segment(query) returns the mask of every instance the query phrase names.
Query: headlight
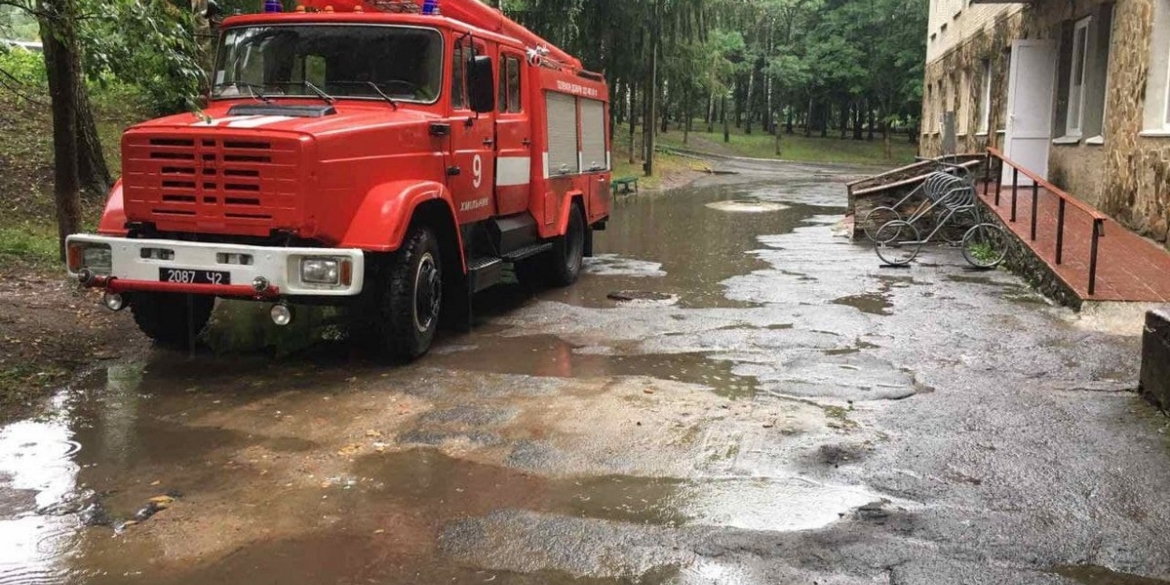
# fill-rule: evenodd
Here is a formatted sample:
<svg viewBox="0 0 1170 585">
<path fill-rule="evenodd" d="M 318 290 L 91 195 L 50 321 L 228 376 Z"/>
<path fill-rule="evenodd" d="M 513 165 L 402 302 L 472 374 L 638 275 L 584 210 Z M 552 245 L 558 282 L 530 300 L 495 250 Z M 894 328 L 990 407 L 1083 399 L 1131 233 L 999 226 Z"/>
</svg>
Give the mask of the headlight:
<svg viewBox="0 0 1170 585">
<path fill-rule="evenodd" d="M 108 245 L 100 244 L 102 245 L 86 245 L 83 249 L 81 255 L 81 267 L 89 270 L 93 273 L 99 275 L 109 275 L 112 270 L 112 252 Z"/>
<path fill-rule="evenodd" d="M 301 260 L 300 267 L 301 281 L 310 284 L 337 285 L 341 282 L 340 265 L 339 260 L 333 259 L 306 258 Z"/>
</svg>

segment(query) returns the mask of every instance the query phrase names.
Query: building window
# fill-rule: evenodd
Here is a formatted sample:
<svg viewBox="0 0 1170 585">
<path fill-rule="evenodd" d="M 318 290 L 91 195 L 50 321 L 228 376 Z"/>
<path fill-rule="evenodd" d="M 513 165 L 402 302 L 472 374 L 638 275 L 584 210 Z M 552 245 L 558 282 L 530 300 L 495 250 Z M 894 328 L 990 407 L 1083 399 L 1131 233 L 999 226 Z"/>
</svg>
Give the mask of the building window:
<svg viewBox="0 0 1170 585">
<path fill-rule="evenodd" d="M 957 131 L 959 135 L 965 135 L 968 131 L 969 126 L 968 119 L 970 112 L 970 101 L 971 89 L 970 85 L 971 79 L 966 69 L 961 72 L 961 80 L 958 91 L 960 91 L 960 101 L 957 114 Z"/>
<path fill-rule="evenodd" d="M 1148 71 L 1144 117 L 1144 132 L 1160 134 L 1170 133 L 1170 0 L 1155 0 L 1154 4 L 1151 43 L 1150 65 Z"/>
<path fill-rule="evenodd" d="M 1071 67 L 1069 71 L 1068 106 L 1065 135 L 1072 137 L 1081 137 L 1085 106 L 1086 65 L 1088 58 L 1089 34 L 1089 25 L 1092 17 L 1085 17 L 1075 23 L 1072 41 Z"/>
<path fill-rule="evenodd" d="M 979 102 L 979 112 L 978 133 L 985 134 L 989 132 L 990 124 L 991 88 L 992 74 L 990 58 L 981 60 L 982 82 L 982 87 Z"/>
<path fill-rule="evenodd" d="M 928 84 L 927 87 L 926 97 L 924 111 L 924 117 L 925 117 L 923 130 L 925 134 L 933 131 L 933 125 L 934 99 L 933 84 Z"/>
</svg>

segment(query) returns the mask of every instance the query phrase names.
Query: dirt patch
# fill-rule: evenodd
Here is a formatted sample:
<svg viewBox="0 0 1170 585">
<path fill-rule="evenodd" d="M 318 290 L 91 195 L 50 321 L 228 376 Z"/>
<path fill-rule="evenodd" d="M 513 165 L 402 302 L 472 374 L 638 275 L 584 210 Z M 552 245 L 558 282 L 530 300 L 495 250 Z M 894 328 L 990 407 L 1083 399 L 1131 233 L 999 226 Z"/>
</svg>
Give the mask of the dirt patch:
<svg viewBox="0 0 1170 585">
<path fill-rule="evenodd" d="M 42 396 L 63 384 L 95 362 L 113 359 L 146 349 L 147 343 L 126 316 L 113 314 L 99 306 L 97 293 L 82 291 L 60 273 L 20 263 L 0 262 L 0 423 L 30 412 Z"/>
</svg>

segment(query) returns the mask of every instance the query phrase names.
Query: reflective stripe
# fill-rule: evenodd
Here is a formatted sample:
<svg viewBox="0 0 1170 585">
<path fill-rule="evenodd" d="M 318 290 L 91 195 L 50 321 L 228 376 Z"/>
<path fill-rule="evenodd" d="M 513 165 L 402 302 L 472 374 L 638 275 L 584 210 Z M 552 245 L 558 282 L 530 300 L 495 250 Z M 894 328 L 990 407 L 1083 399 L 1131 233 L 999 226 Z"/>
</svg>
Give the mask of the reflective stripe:
<svg viewBox="0 0 1170 585">
<path fill-rule="evenodd" d="M 212 119 L 205 121 L 200 121 L 192 124 L 192 126 L 203 127 L 212 127 L 227 123 L 230 123 L 235 121 L 252 119 L 258 116 L 230 116 L 224 118 L 216 119 Z"/>
<path fill-rule="evenodd" d="M 286 121 L 294 118 L 286 116 L 260 116 L 260 117 L 243 120 L 234 121 L 229 123 L 227 127 L 238 128 L 255 128 L 271 124 Z"/>
<path fill-rule="evenodd" d="M 496 186 L 501 187 L 527 185 L 531 182 L 531 161 L 529 157 L 498 157 L 497 162 Z"/>
</svg>

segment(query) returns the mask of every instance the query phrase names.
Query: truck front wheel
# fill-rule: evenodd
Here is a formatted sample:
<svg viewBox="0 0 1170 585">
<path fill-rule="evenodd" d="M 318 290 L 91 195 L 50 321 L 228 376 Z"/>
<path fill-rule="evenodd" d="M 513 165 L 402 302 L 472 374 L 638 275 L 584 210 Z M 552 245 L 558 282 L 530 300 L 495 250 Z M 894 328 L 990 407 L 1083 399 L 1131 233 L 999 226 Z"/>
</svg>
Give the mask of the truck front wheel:
<svg viewBox="0 0 1170 585">
<path fill-rule="evenodd" d="M 174 349 L 187 348 L 190 339 L 203 331 L 210 319 L 216 298 L 210 296 L 167 293 L 152 293 L 138 292 L 132 294 L 128 300 L 134 319 L 140 330 L 158 345 Z"/>
<path fill-rule="evenodd" d="M 375 341 L 384 356 L 398 359 L 412 360 L 425 354 L 432 344 L 439 322 L 443 290 L 441 253 L 438 241 L 431 230 L 424 227 L 413 227 L 400 249 L 386 259 L 377 302 L 378 316 L 375 325 Z"/>
</svg>

